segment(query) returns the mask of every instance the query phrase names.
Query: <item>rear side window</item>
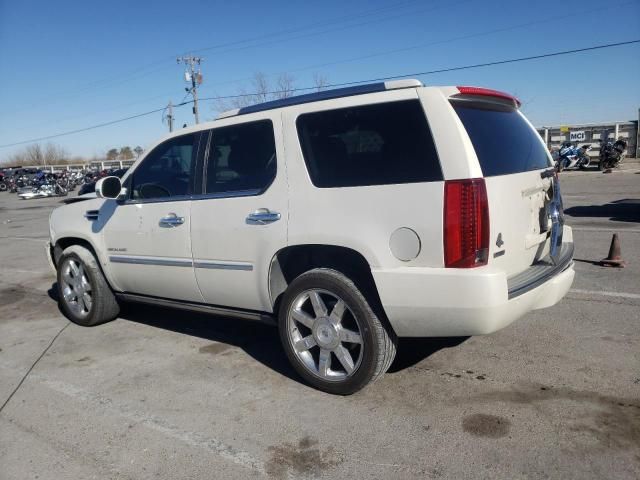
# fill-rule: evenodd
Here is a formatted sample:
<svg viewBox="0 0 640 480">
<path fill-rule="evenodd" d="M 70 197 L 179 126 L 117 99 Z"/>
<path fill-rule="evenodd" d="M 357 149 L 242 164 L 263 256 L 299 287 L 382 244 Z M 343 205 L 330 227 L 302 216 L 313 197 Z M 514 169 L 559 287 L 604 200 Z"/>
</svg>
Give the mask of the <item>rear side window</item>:
<svg viewBox="0 0 640 480">
<path fill-rule="evenodd" d="M 443 179 L 435 147 L 424 112 L 418 100 L 412 100 L 354 107 L 304 114 L 297 119 L 297 128 L 304 157 L 313 185 L 321 188 L 397 184 L 436 181 Z"/>
<path fill-rule="evenodd" d="M 210 150 L 206 168 L 206 176 L 205 193 L 256 192 L 265 190 L 272 182 L 276 175 L 277 161 L 273 126 L 271 120 L 264 120 L 213 129 Z"/>
<path fill-rule="evenodd" d="M 525 120 L 516 109 L 486 102 L 469 102 L 453 101 L 453 106 L 464 126 L 471 140 L 478 158 L 485 177 L 511 174 L 542 169 L 550 167 L 547 151 L 540 139 L 539 135 Z"/>
</svg>

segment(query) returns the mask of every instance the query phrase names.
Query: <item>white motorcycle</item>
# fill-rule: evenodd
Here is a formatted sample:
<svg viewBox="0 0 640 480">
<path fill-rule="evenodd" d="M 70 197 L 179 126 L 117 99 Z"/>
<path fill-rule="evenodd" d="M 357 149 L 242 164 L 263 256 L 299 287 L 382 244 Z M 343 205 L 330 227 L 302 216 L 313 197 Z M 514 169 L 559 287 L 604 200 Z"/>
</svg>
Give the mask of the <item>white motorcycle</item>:
<svg viewBox="0 0 640 480">
<path fill-rule="evenodd" d="M 36 186 L 22 188 L 18 192 L 18 198 L 23 199 L 43 198 L 57 196 L 65 196 L 68 194 L 68 190 L 62 186 L 54 179 L 50 179 Z"/>
<path fill-rule="evenodd" d="M 588 153 L 593 147 L 589 144 L 582 145 L 581 147 L 574 146 L 569 142 L 564 142 L 557 154 L 557 159 L 556 167 L 558 171 L 577 168 L 581 169 L 585 169 L 590 165 L 591 161 L 590 157 Z"/>
</svg>

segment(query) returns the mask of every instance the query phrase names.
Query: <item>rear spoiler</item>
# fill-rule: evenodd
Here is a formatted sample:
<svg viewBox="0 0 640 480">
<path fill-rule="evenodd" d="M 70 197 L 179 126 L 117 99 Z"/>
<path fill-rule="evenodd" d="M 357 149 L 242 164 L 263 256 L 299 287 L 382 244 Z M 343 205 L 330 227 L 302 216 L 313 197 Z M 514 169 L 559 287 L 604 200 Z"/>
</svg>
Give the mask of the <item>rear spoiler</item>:
<svg viewBox="0 0 640 480">
<path fill-rule="evenodd" d="M 455 88 L 460 92 L 458 94 L 454 94 L 451 98 L 455 99 L 461 97 L 489 97 L 507 102 L 511 104 L 516 108 L 520 108 L 521 104 L 520 100 L 516 97 L 510 94 L 500 91 L 485 88 L 469 86 L 459 86 Z"/>
</svg>

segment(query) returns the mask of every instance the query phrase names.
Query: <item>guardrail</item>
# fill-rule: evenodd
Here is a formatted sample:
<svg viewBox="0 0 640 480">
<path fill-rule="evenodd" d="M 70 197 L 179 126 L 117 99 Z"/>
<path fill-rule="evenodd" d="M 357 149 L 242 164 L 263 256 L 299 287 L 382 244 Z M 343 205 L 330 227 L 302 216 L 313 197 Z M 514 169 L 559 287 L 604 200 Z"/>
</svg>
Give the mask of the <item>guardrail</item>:
<svg viewBox="0 0 640 480">
<path fill-rule="evenodd" d="M 118 168 L 119 169 L 129 167 L 137 160 L 132 159 L 130 160 L 123 160 L 91 162 L 80 164 L 69 164 L 47 165 L 25 165 L 18 167 L 21 168 L 37 169 L 53 173 L 60 172 L 64 170 L 72 171 L 89 169 L 102 170 L 114 168 Z"/>
</svg>

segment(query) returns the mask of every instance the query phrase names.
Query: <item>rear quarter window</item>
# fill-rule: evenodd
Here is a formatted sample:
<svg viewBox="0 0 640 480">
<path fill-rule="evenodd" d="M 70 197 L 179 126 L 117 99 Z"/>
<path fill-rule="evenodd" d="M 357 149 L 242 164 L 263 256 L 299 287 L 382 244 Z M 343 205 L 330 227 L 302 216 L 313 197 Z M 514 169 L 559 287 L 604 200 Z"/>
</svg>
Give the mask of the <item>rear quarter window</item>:
<svg viewBox="0 0 640 480">
<path fill-rule="evenodd" d="M 547 151 L 538 134 L 517 110 L 513 108 L 487 102 L 453 101 L 453 107 L 469 135 L 485 177 L 512 174 L 547 168 L 551 166 Z"/>
<path fill-rule="evenodd" d="M 312 183 L 321 188 L 363 186 L 437 181 L 443 178 L 433 139 L 422 106 L 418 100 L 410 100 L 344 108 L 304 114 L 297 119 L 297 127 L 303 154 Z"/>
</svg>

